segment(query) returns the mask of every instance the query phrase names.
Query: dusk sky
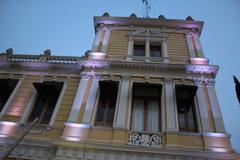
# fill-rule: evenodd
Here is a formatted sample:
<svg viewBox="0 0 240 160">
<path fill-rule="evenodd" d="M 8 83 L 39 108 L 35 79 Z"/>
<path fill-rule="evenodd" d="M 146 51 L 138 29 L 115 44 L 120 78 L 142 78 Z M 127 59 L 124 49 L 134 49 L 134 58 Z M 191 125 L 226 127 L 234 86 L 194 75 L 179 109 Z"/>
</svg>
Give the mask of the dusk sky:
<svg viewBox="0 0 240 160">
<path fill-rule="evenodd" d="M 112 16 L 128 17 L 131 13 L 135 13 L 139 17 L 143 17 L 143 9 L 142 0 L 0 0 L 0 52 L 4 52 L 8 48 L 13 48 L 15 54 L 40 54 L 47 49 L 52 49 L 52 55 L 81 56 L 85 53 L 85 51 L 91 49 L 94 37 L 93 16 L 101 16 L 104 12 L 108 12 Z M 210 59 L 210 64 L 215 64 L 221 66 L 217 77 L 216 89 L 226 128 L 228 133 L 232 135 L 232 144 L 234 149 L 240 152 L 240 107 L 235 94 L 234 85 L 232 75 L 236 75 L 239 80 L 240 78 L 240 0 L 203 0 L 199 1 L 193 0 L 151 0 L 152 7 L 150 13 L 150 17 L 156 18 L 161 14 L 170 19 L 184 19 L 190 15 L 196 20 L 204 21 L 204 27 L 201 36 L 201 40 L 205 56 Z"/>
</svg>

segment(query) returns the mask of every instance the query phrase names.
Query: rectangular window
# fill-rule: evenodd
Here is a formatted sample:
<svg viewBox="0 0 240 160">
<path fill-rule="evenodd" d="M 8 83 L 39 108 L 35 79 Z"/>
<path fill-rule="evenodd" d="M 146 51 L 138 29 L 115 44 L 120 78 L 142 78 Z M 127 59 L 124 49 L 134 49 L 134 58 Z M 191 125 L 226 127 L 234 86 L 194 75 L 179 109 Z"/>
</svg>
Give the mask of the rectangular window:
<svg viewBox="0 0 240 160">
<path fill-rule="evenodd" d="M 132 118 L 131 127 L 132 131 L 144 132 L 155 133 L 160 131 L 161 125 L 161 106 L 161 92 L 162 86 L 160 85 L 146 84 L 134 83 L 133 86 L 133 92 L 132 113 Z"/>
<path fill-rule="evenodd" d="M 141 56 L 145 57 L 145 45 L 141 44 L 134 44 L 134 47 L 133 56 Z"/>
<path fill-rule="evenodd" d="M 100 81 L 99 83 L 100 89 L 100 93 L 98 105 L 97 115 L 95 124 L 97 125 L 106 126 L 112 126 L 113 124 L 115 109 L 118 92 L 118 82 L 112 81 Z"/>
<path fill-rule="evenodd" d="M 8 99 L 12 93 L 16 86 L 18 82 L 18 80 L 14 79 L 0 79 L 0 112 L 1 112 Z"/>
<path fill-rule="evenodd" d="M 161 46 L 159 45 L 152 45 L 151 43 L 150 48 L 150 57 L 161 57 Z"/>
<path fill-rule="evenodd" d="M 37 116 L 38 118 L 38 123 L 44 124 L 48 124 L 49 123 L 56 105 L 59 95 L 60 95 L 63 84 L 63 82 L 44 81 L 44 82 L 41 83 L 37 82 L 33 83 L 33 84 L 37 91 L 38 95 L 38 97 L 36 101 L 31 114 L 28 120 L 29 121 L 33 121 Z"/>
<path fill-rule="evenodd" d="M 197 90 L 197 86 L 196 86 L 177 85 L 176 86 L 176 93 L 177 107 L 178 113 L 179 131 L 182 132 L 197 132 L 196 118 L 195 111 L 194 98 Z"/>
</svg>

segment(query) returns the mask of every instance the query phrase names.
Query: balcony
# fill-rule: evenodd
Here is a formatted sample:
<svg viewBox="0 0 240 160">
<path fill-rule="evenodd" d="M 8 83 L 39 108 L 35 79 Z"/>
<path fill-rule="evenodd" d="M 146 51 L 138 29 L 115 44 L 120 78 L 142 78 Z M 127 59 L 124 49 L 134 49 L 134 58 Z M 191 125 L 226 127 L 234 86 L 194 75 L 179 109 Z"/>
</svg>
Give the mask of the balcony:
<svg viewBox="0 0 240 160">
<path fill-rule="evenodd" d="M 145 146 L 156 147 L 160 147 L 162 143 L 162 137 L 161 133 L 146 133 L 134 132 L 130 132 L 129 135 L 128 144 L 130 145 Z"/>
</svg>

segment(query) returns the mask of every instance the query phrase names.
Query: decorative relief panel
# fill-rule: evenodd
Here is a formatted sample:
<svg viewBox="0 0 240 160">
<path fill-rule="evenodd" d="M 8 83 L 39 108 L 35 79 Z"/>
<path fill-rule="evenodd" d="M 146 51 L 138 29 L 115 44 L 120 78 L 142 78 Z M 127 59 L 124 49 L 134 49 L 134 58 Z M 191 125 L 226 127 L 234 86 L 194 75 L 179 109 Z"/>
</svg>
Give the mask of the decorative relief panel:
<svg viewBox="0 0 240 160">
<path fill-rule="evenodd" d="M 161 145 L 161 135 L 159 134 L 151 134 L 143 133 L 131 132 L 129 135 L 129 137 L 128 144 L 135 145 L 145 146 L 158 147 Z"/>
</svg>

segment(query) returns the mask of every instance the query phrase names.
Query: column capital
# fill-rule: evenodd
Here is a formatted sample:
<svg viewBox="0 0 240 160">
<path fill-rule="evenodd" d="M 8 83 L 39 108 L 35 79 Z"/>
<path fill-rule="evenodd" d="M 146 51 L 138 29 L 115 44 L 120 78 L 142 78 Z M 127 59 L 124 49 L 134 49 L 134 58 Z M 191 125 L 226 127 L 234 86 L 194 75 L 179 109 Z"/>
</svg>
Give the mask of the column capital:
<svg viewBox="0 0 240 160">
<path fill-rule="evenodd" d="M 199 85 L 214 86 L 215 84 L 215 79 L 202 77 L 200 78 L 193 78 L 193 80 L 195 84 L 195 85 Z"/>
<path fill-rule="evenodd" d="M 122 76 L 121 74 L 122 80 L 126 81 L 130 79 L 128 78 L 132 77 L 128 74 L 123 74 Z"/>
<path fill-rule="evenodd" d="M 102 73 L 98 72 L 90 71 L 92 72 L 82 72 L 80 75 L 81 79 L 93 79 L 100 80 L 102 76 Z"/>
<path fill-rule="evenodd" d="M 169 77 L 164 77 L 164 81 L 168 83 L 171 83 L 173 80 L 173 78 Z"/>
<path fill-rule="evenodd" d="M 216 79 L 206 78 L 205 80 L 205 84 L 208 86 L 215 86 L 216 81 L 214 80 Z"/>
<path fill-rule="evenodd" d="M 162 37 L 163 40 L 167 40 L 168 36 L 169 35 L 165 32 L 163 32 L 161 33 Z"/>
<path fill-rule="evenodd" d="M 185 37 L 190 38 L 194 36 L 195 35 L 191 32 L 188 32 L 184 34 L 187 36 Z"/>
<path fill-rule="evenodd" d="M 149 83 L 150 81 L 150 77 L 148 76 L 146 76 L 144 77 L 145 81 Z"/>
<path fill-rule="evenodd" d="M 134 39 L 132 35 L 129 35 L 129 41 L 134 41 Z"/>
</svg>

